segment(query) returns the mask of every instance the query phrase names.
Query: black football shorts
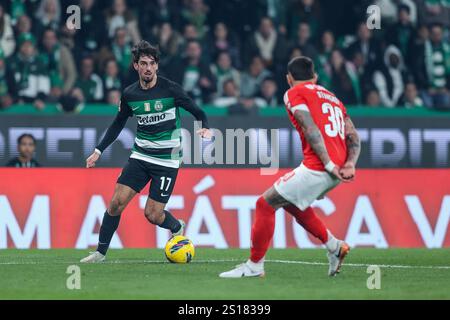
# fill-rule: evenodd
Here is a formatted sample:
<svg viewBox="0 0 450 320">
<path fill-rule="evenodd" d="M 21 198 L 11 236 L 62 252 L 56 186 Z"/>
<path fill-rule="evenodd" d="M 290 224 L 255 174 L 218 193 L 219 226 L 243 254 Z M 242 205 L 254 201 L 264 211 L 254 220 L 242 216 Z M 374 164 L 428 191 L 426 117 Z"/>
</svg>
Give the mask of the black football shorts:
<svg viewBox="0 0 450 320">
<path fill-rule="evenodd" d="M 136 159 L 132 158 L 129 158 L 128 162 L 123 169 L 121 174 L 118 179 L 117 183 L 125 185 L 131 188 L 138 193 L 142 190 L 149 181 L 151 181 L 149 191 L 149 197 L 153 200 L 163 203 L 167 203 L 172 193 L 178 173 L 178 168 L 174 168 L 162 166 Z"/>
</svg>

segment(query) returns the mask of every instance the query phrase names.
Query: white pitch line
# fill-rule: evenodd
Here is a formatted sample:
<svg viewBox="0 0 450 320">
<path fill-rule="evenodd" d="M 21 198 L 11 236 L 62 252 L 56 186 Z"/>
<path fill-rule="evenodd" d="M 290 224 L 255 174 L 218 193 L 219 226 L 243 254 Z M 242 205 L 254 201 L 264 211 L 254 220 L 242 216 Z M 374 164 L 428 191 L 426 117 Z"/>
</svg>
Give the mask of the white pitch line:
<svg viewBox="0 0 450 320">
<path fill-rule="evenodd" d="M 373 264 L 346 263 L 343 265 L 350 267 L 366 267 L 370 266 L 375 265 L 381 268 L 388 268 L 411 269 L 440 269 L 449 270 L 450 266 L 428 266 L 398 265 Z M 103 264 L 170 264 L 170 262 L 161 260 L 111 260 L 100 263 Z M 324 266 L 328 266 L 328 263 L 322 262 L 299 261 L 297 260 L 279 260 L 269 259 L 264 262 L 271 263 L 292 264 L 309 265 Z M 21 262 L 17 261 L 10 262 L 0 262 L 0 265 L 41 265 L 52 264 L 65 265 L 76 264 L 79 262 L 61 262 L 43 263 L 32 261 L 25 261 Z M 211 260 L 196 260 L 192 263 L 208 263 L 241 262 L 244 260 L 234 259 L 215 259 Z"/>
<path fill-rule="evenodd" d="M 356 267 L 367 267 L 375 265 L 381 268 L 398 268 L 419 269 L 450 269 L 450 266 L 423 266 L 401 265 L 396 265 L 374 264 L 363 264 L 347 263 L 342 264 L 345 266 Z M 266 260 L 265 262 L 281 263 L 290 264 L 316 265 L 327 265 L 328 267 L 328 263 L 316 262 L 299 261 L 279 260 Z"/>
<path fill-rule="evenodd" d="M 170 262 L 162 260 L 129 260 L 123 259 L 125 260 L 108 260 L 98 264 L 171 264 Z M 8 262 L 0 262 L 0 265 L 46 265 L 48 264 L 65 265 L 77 264 L 86 265 L 77 261 L 71 262 L 57 262 L 45 263 L 33 261 L 25 261 L 21 262 L 17 261 L 12 261 Z M 223 260 L 195 260 L 195 263 L 211 263 L 232 262 L 237 262 L 242 260 L 236 260 L 230 259 L 225 259 Z"/>
</svg>

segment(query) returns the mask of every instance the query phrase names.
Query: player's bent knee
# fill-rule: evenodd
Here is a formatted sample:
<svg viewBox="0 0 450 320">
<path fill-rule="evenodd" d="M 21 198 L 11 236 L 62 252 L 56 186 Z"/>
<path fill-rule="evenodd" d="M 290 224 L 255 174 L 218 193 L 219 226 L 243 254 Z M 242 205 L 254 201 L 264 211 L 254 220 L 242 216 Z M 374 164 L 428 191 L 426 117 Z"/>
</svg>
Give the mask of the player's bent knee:
<svg viewBox="0 0 450 320">
<path fill-rule="evenodd" d="M 121 201 L 118 199 L 113 199 L 110 204 L 108 212 L 111 216 L 116 216 L 120 215 L 123 211 L 125 207 L 125 203 Z"/>
</svg>

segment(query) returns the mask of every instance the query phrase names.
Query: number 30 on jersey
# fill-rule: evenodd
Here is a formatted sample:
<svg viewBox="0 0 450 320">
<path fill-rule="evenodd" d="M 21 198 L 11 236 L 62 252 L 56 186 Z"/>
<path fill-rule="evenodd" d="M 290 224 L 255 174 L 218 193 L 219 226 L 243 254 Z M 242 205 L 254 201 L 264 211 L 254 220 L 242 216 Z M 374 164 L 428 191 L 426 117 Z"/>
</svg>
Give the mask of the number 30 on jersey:
<svg viewBox="0 0 450 320">
<path fill-rule="evenodd" d="M 322 103 L 322 112 L 325 114 L 329 114 L 328 121 L 329 119 L 330 123 L 325 125 L 325 133 L 330 137 L 336 137 L 338 134 L 343 140 L 345 137 L 345 125 L 342 111 L 339 107 L 331 105 L 330 103 Z"/>
</svg>

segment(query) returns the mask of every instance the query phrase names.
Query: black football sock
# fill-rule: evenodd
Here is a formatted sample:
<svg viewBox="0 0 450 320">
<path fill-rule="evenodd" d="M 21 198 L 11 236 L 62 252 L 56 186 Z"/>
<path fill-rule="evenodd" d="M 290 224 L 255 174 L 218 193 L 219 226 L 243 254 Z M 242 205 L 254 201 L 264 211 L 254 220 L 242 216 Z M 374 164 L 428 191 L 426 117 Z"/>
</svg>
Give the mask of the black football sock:
<svg viewBox="0 0 450 320">
<path fill-rule="evenodd" d="M 107 211 L 106 211 L 103 218 L 102 223 L 100 230 L 98 248 L 97 246 L 97 251 L 104 255 L 105 255 L 109 247 L 112 238 L 114 233 L 117 229 L 119 224 L 121 215 L 115 216 L 110 216 Z"/>
<path fill-rule="evenodd" d="M 164 220 L 159 226 L 159 227 L 170 230 L 173 234 L 174 233 L 179 231 L 181 227 L 181 223 L 168 211 L 164 210 L 165 215 L 165 219 Z"/>
</svg>

